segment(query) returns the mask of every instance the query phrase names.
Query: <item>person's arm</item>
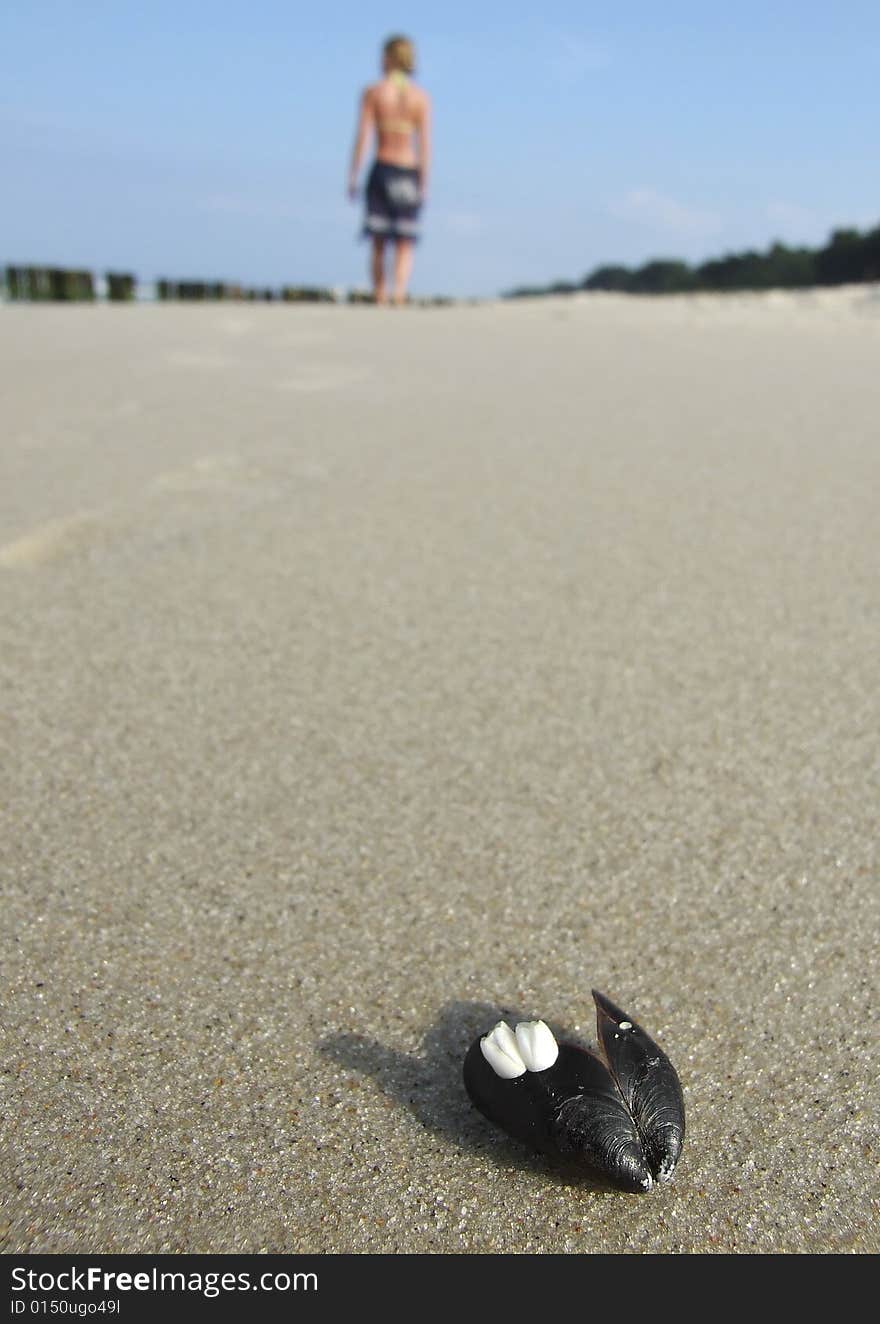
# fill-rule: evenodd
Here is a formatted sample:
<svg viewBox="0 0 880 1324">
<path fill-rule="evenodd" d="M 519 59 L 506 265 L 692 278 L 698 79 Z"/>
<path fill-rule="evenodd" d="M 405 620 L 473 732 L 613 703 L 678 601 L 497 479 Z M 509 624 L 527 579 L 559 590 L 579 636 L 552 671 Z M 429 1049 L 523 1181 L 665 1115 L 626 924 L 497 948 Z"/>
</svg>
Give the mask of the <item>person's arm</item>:
<svg viewBox="0 0 880 1324">
<path fill-rule="evenodd" d="M 358 122 L 352 154 L 348 186 L 349 195 L 353 200 L 356 196 L 358 176 L 375 120 L 371 94 L 371 89 L 367 88 L 362 95 Z"/>
<path fill-rule="evenodd" d="M 426 199 L 432 159 L 432 145 L 431 104 L 429 96 L 425 93 L 419 125 L 419 177 L 422 200 Z"/>
</svg>

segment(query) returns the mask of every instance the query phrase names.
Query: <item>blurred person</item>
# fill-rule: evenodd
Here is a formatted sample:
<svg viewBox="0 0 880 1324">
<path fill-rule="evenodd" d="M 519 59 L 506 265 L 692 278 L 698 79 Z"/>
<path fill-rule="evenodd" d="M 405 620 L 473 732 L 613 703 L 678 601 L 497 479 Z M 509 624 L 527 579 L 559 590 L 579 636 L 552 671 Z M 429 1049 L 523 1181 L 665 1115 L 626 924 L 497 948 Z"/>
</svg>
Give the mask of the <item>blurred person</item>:
<svg viewBox="0 0 880 1324">
<path fill-rule="evenodd" d="M 382 54 L 383 79 L 367 88 L 362 95 L 349 177 L 349 197 L 356 198 L 359 172 L 372 134 L 376 136 L 376 156 L 365 185 L 366 209 L 363 232 L 372 242 L 370 269 L 376 304 L 388 303 L 386 276 L 386 243 L 394 243 L 392 299 L 395 306 L 405 304 L 419 229 L 419 213 L 426 199 L 431 156 L 431 105 L 429 95 L 412 81 L 415 64 L 414 44 L 404 36 L 393 36 L 385 42 Z"/>
</svg>

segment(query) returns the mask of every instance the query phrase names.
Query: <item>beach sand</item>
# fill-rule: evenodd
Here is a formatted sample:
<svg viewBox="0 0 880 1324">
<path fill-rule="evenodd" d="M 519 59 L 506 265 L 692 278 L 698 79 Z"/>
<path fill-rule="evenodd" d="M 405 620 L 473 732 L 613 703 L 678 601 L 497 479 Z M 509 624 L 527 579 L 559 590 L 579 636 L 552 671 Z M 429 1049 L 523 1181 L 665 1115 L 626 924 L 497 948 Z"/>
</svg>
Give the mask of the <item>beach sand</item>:
<svg viewBox="0 0 880 1324">
<path fill-rule="evenodd" d="M 601 296 L 419 310 L 266 306 L 0 307 L 3 425 L 0 513 L 4 1115 L 0 1234 L 5 1251 L 878 1252 L 878 807 L 880 803 L 880 289 L 810 293 L 654 299 Z M 606 992 L 661 1042 L 683 1079 L 689 1132 L 674 1181 L 644 1197 L 608 1192 L 530 1156 L 471 1107 L 459 1077 L 467 1046 L 503 1013 L 545 1017 L 561 1034 L 595 1040 L 591 986 Z"/>
</svg>

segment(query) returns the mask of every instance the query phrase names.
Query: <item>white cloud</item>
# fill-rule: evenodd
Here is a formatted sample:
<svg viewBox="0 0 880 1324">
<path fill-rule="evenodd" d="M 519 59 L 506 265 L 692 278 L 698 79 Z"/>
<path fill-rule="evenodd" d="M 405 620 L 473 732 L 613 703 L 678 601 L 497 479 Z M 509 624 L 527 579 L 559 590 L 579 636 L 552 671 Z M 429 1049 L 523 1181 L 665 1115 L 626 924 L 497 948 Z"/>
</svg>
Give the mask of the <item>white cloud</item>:
<svg viewBox="0 0 880 1324">
<path fill-rule="evenodd" d="M 201 205 L 204 210 L 213 212 L 259 219 L 298 220 L 303 218 L 300 210 L 280 200 L 267 199 L 249 195 L 233 194 L 216 194 L 203 199 Z"/>
<path fill-rule="evenodd" d="M 590 74 L 606 68 L 610 63 L 610 52 L 605 44 L 578 35 L 567 33 L 557 33 L 554 38 L 554 47 L 551 57 L 551 64 L 556 76 L 566 82 L 576 82 Z"/>
<path fill-rule="evenodd" d="M 633 190 L 609 204 L 608 210 L 613 216 L 678 235 L 709 235 L 720 230 L 722 223 L 721 218 L 716 212 L 691 207 L 654 190 L 641 188 Z"/>
<path fill-rule="evenodd" d="M 822 223 L 815 213 L 803 206 L 782 201 L 773 201 L 766 206 L 766 217 L 772 224 L 780 227 L 787 236 L 804 237 L 813 237 L 822 227 Z"/>
<path fill-rule="evenodd" d="M 464 211 L 460 212 L 448 212 L 442 219 L 446 229 L 453 234 L 460 237 L 472 237 L 485 231 L 486 225 L 482 217 L 478 214 Z"/>
<path fill-rule="evenodd" d="M 773 226 L 773 238 L 791 244 L 813 245 L 825 243 L 834 229 L 853 228 L 861 230 L 872 230 L 877 224 L 877 213 L 841 209 L 817 211 L 799 204 L 777 199 L 770 202 L 764 207 L 763 218 Z"/>
<path fill-rule="evenodd" d="M 199 200 L 199 209 L 217 214 L 243 217 L 253 220 L 262 221 L 328 225 L 351 219 L 349 212 L 354 216 L 354 209 L 348 209 L 343 201 L 335 208 L 308 209 L 287 200 L 253 193 L 226 193 L 210 195 Z"/>
</svg>

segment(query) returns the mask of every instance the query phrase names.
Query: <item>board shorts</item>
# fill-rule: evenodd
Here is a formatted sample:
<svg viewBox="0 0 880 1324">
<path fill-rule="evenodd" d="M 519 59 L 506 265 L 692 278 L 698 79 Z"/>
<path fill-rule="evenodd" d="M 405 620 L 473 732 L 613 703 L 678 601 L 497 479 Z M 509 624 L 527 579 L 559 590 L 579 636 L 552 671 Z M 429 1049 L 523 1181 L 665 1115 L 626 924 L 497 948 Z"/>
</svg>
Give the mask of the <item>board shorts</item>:
<svg viewBox="0 0 880 1324">
<path fill-rule="evenodd" d="M 383 238 L 417 240 L 419 236 L 419 215 L 421 207 L 421 192 L 418 169 L 376 161 L 371 169 L 366 186 L 366 212 L 363 229 L 363 235 Z"/>
</svg>

